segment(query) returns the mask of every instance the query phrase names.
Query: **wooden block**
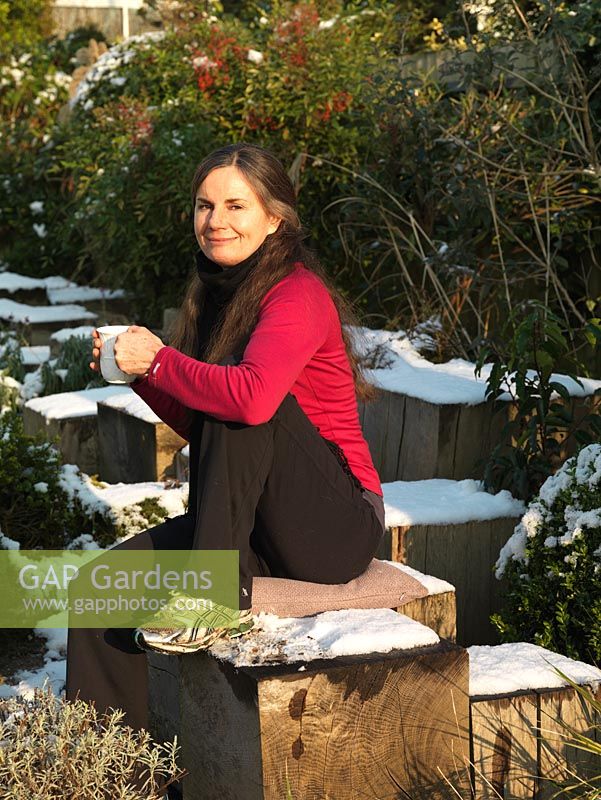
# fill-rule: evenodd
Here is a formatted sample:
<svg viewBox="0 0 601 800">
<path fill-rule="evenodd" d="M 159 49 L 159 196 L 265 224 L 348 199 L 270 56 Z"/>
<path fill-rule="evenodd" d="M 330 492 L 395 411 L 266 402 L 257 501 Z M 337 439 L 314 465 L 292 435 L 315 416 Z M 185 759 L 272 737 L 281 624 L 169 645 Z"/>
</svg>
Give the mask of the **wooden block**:
<svg viewBox="0 0 601 800">
<path fill-rule="evenodd" d="M 490 621 L 490 616 L 501 609 L 503 585 L 495 578 L 493 569 L 501 547 L 511 535 L 518 520 L 517 516 L 445 525 L 412 525 L 395 527 L 390 530 L 390 553 L 379 555 L 412 567 L 427 575 L 433 575 L 451 583 L 456 588 L 457 618 L 457 641 L 463 646 L 474 644 L 498 644 L 498 633 Z"/>
<path fill-rule="evenodd" d="M 48 418 L 42 413 L 30 407 L 26 404 L 23 410 L 23 418 L 24 432 L 28 435 L 34 435 L 38 432 L 42 432 L 47 439 L 59 438 L 57 445 L 63 457 L 65 463 L 75 464 L 84 472 L 91 475 L 98 473 L 98 436 L 96 414 L 82 415 L 57 419 Z"/>
<path fill-rule="evenodd" d="M 470 732 L 472 776 L 474 796 L 478 800 L 496 800 L 500 797 L 518 800 L 535 800 L 537 784 L 537 698 L 535 692 L 526 692 L 502 697 L 480 698 L 470 698 Z"/>
<path fill-rule="evenodd" d="M 601 775 L 601 759 L 598 754 L 592 754 L 577 747 L 571 740 L 571 734 L 562 727 L 562 722 L 578 733 L 582 734 L 595 741 L 601 720 L 591 715 L 590 708 L 584 703 L 575 689 L 569 686 L 558 689 L 538 691 L 539 707 L 539 727 L 540 731 L 539 752 L 540 789 L 537 800 L 550 800 L 555 797 L 562 783 L 575 783 L 574 776 L 589 780 Z M 592 695 L 601 702 L 601 685 Z"/>
<path fill-rule="evenodd" d="M 467 653 L 449 642 L 386 654 L 339 658 L 303 664 L 304 671 L 296 664 L 236 668 L 203 652 L 181 659 L 182 766 L 191 772 L 184 780 L 185 800 L 239 800 L 244 786 L 244 800 L 282 800 L 288 796 L 305 800 L 410 797 L 414 800 L 436 800 L 452 796 L 444 775 L 460 792 L 466 788 L 469 703 Z"/>
<path fill-rule="evenodd" d="M 124 482 L 128 483 L 163 480 L 175 475 L 174 459 L 176 454 L 187 442 L 160 420 L 155 422 L 135 416 L 119 408 L 114 408 L 102 402 L 98 404 L 98 465 L 100 479 L 110 483 Z"/>
<path fill-rule="evenodd" d="M 439 637 L 455 642 L 457 634 L 456 614 L 456 599 L 454 590 L 428 595 L 405 604 L 396 609 L 400 613 L 404 614 L 430 628 L 436 632 Z"/>
<path fill-rule="evenodd" d="M 368 404 L 359 404 L 361 425 L 373 459 L 382 481 L 429 479 L 434 477 L 454 479 L 482 477 L 482 464 L 477 463 L 489 455 L 492 448 L 499 440 L 502 426 L 498 424 L 499 416 L 492 425 L 494 412 L 492 403 L 482 403 L 477 405 L 435 404 L 417 398 L 383 390 L 378 400 Z"/>
</svg>

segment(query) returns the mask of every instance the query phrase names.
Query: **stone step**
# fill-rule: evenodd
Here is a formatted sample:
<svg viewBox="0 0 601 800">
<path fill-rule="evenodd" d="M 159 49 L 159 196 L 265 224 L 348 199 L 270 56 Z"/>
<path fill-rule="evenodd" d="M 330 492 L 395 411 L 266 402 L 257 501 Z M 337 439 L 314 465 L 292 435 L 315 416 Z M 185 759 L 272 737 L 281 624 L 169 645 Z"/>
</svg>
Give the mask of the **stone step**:
<svg viewBox="0 0 601 800">
<path fill-rule="evenodd" d="M 455 587 L 457 608 L 457 640 L 461 645 L 498 643 L 497 633 L 489 620 L 491 614 L 499 610 L 504 583 L 494 577 L 493 568 L 500 551 L 524 512 L 524 505 L 505 491 L 495 495 L 483 492 L 478 482 L 471 480 L 457 481 L 434 479 L 422 481 L 399 481 L 383 484 L 387 530 L 378 557 L 403 563 L 427 575 L 432 575 L 449 582 Z"/>
<path fill-rule="evenodd" d="M 600 771 L 599 756 L 578 749 L 567 743 L 568 734 L 562 727 L 562 723 L 568 724 L 578 732 L 595 740 L 601 725 L 601 716 L 589 707 L 590 719 L 576 689 L 554 671 L 554 665 L 577 684 L 586 688 L 601 702 L 601 670 L 534 645 L 525 643 L 511 643 L 494 647 L 476 646 L 468 648 L 470 664 L 470 727 L 472 775 L 475 796 L 480 800 L 495 800 L 499 797 L 550 800 L 557 795 L 558 788 L 552 781 L 573 781 L 574 774 L 585 780 L 598 776 Z"/>
<path fill-rule="evenodd" d="M 58 447 L 66 463 L 76 464 L 83 472 L 93 475 L 98 473 L 98 433 L 97 418 L 98 402 L 111 396 L 131 392 L 130 387 L 110 386 L 101 388 L 61 393 L 31 399 L 25 403 L 23 410 L 23 421 L 25 433 L 32 436 L 41 431 L 47 438 L 59 437 Z"/>
<path fill-rule="evenodd" d="M 185 441 L 158 417 L 130 388 L 126 386 L 127 394 L 115 395 L 98 404 L 99 474 L 101 479 L 110 483 L 152 481 L 175 477 L 174 459 L 179 450 L 185 445 Z"/>
</svg>

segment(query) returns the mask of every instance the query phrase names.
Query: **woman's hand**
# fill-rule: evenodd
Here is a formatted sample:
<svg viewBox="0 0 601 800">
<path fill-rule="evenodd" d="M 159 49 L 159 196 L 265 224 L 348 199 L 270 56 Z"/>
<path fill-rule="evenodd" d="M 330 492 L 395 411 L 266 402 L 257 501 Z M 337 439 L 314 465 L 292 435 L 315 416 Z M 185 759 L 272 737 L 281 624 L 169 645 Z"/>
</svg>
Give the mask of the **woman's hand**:
<svg viewBox="0 0 601 800">
<path fill-rule="evenodd" d="M 114 344 L 115 363 L 122 371 L 128 374 L 141 376 L 146 375 L 155 356 L 164 345 L 160 338 L 144 327 L 132 325 L 127 331 L 118 335 Z M 96 330 L 92 333 L 93 343 L 93 360 L 90 364 L 91 369 L 99 372 L 99 361 L 102 342 Z"/>
</svg>

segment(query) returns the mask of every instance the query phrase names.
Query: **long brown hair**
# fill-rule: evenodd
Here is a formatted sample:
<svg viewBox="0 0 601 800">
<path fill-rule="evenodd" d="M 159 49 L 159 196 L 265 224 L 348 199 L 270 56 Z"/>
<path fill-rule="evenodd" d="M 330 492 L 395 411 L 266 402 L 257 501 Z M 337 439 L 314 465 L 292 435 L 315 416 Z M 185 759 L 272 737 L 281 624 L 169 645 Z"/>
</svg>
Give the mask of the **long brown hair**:
<svg viewBox="0 0 601 800">
<path fill-rule="evenodd" d="M 206 157 L 197 168 L 192 183 L 192 201 L 194 206 L 198 189 L 212 170 L 228 166 L 236 166 L 257 195 L 267 213 L 281 219 L 278 229 L 265 240 L 260 260 L 253 267 L 228 304 L 222 320 L 214 327 L 203 360 L 209 363 L 218 363 L 227 356 L 239 353 L 243 350 L 258 320 L 261 301 L 269 289 L 294 270 L 295 262 L 301 262 L 321 279 L 333 300 L 340 318 L 342 335 L 354 380 L 357 399 L 365 402 L 375 399 L 378 391 L 364 379 L 359 359 L 345 326 L 359 326 L 357 316 L 352 306 L 339 292 L 315 256 L 303 243 L 304 236 L 296 209 L 296 195 L 292 184 L 282 164 L 272 153 L 255 145 L 239 143 L 218 149 Z M 169 336 L 171 345 L 185 354 L 196 357 L 198 345 L 197 322 L 204 306 L 205 288 L 195 270 L 189 281 L 180 311 L 176 318 Z"/>
</svg>

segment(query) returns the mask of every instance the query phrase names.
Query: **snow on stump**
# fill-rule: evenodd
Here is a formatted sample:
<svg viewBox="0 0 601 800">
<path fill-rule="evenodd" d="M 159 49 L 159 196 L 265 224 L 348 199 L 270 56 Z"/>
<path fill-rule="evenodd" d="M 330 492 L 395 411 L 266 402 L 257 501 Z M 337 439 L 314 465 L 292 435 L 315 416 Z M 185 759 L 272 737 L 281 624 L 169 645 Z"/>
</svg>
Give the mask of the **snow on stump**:
<svg viewBox="0 0 601 800">
<path fill-rule="evenodd" d="M 63 345 L 66 340 L 77 337 L 86 339 L 90 344 L 90 351 L 92 347 L 91 335 L 96 326 L 85 325 L 82 326 L 62 328 L 56 331 L 51 334 L 49 343 L 51 356 L 55 358 L 59 356 Z"/>
<path fill-rule="evenodd" d="M 96 321 L 96 314 L 79 305 L 49 306 L 42 305 L 36 306 L 19 303 L 9 299 L 0 299 L 0 321 L 4 322 L 21 334 L 32 345 L 49 345 L 51 333 L 65 327 L 65 323 L 77 325 Z"/>
<path fill-rule="evenodd" d="M 99 477 L 108 483 L 155 481 L 175 476 L 174 460 L 176 453 L 187 443 L 156 415 L 147 404 L 127 387 L 127 393 L 113 396 L 100 403 L 98 409 L 99 456 Z"/>
<path fill-rule="evenodd" d="M 496 445 L 502 440 L 502 430 L 510 415 L 515 414 L 515 408 L 508 394 L 506 411 L 495 413 L 493 403 L 485 400 L 487 371 L 491 368 L 485 366 L 481 378 L 475 378 L 473 363 L 458 358 L 442 364 L 432 363 L 419 354 L 403 334 L 363 329 L 371 341 L 381 348 L 378 361 L 385 365 L 367 371 L 368 379 L 382 390 L 381 396 L 373 402 L 359 405 L 360 422 L 376 468 L 382 481 L 412 481 L 434 478 L 461 479 L 483 477 L 483 465 Z M 554 375 L 553 379 L 565 384 L 571 396 L 570 407 L 576 421 L 601 403 L 601 398 L 593 396 L 601 381 L 582 378 L 582 387 L 566 375 Z M 562 447 L 561 460 L 573 454 L 579 445 L 571 436 Z"/>
<path fill-rule="evenodd" d="M 479 482 L 471 480 L 455 481 L 438 479 L 411 482 L 401 481 L 383 484 L 387 532 L 378 556 L 409 565 L 427 575 L 433 575 L 455 586 L 457 609 L 457 640 L 461 645 L 497 643 L 498 638 L 489 618 L 500 606 L 503 583 L 494 577 L 493 568 L 500 551 L 524 512 L 524 505 L 505 490 L 493 495 L 484 492 Z"/>
<path fill-rule="evenodd" d="M 184 779 L 184 797 L 208 800 L 238 800 L 243 785 L 245 800 L 280 800 L 285 797 L 319 798 L 394 797 L 407 795 L 415 800 L 447 798 L 448 790 L 443 774 L 460 789 L 465 788 L 468 735 L 468 662 L 466 650 L 440 639 L 432 630 L 389 609 L 328 612 L 304 619 L 281 619 L 266 614 L 260 618 L 260 628 L 239 639 L 216 642 L 208 652 L 189 655 L 180 660 L 182 765 L 190 772 Z"/>
<path fill-rule="evenodd" d="M 113 290 L 104 288 L 72 285 L 66 287 L 48 288 L 47 295 L 50 305 L 78 304 L 85 303 L 86 308 L 97 313 L 99 325 L 114 324 L 130 324 L 131 318 L 131 301 L 126 296 L 124 290 L 119 289 Z"/>
<path fill-rule="evenodd" d="M 554 671 L 555 666 L 575 683 L 587 688 L 601 700 L 601 671 L 597 668 L 527 643 L 511 643 L 494 647 L 476 646 L 469 648 L 470 672 L 470 729 L 472 776 L 475 797 L 479 800 L 495 800 L 499 797 L 549 800 L 556 795 L 559 787 L 553 782 L 574 781 L 572 772 L 582 778 L 591 778 L 599 774 L 599 758 L 566 743 L 569 734 L 562 727 L 562 722 L 568 724 L 578 732 L 594 739 L 593 724 L 601 725 L 601 720 L 589 718 L 576 690 L 563 678 Z"/>
<path fill-rule="evenodd" d="M 26 372 L 32 372 L 34 371 L 43 364 L 48 362 L 50 358 L 50 349 L 48 345 L 38 345 L 36 346 L 27 346 L 21 347 L 21 353 L 23 366 Z"/>
<path fill-rule="evenodd" d="M 86 474 L 96 474 L 98 470 L 98 445 L 97 412 L 98 402 L 111 396 L 130 392 L 129 387 L 117 386 L 61 393 L 30 399 L 25 405 L 23 411 L 24 432 L 30 436 L 42 431 L 47 438 L 59 437 L 58 447 L 65 463 L 75 464 Z"/>
<path fill-rule="evenodd" d="M 61 289 L 75 286 L 75 284 L 60 276 L 52 276 L 44 278 L 35 278 L 8 271 L 0 271 L 0 297 L 8 298 L 16 302 L 37 305 L 46 304 L 48 300 L 47 291 Z"/>
</svg>

